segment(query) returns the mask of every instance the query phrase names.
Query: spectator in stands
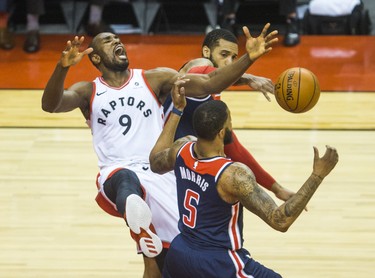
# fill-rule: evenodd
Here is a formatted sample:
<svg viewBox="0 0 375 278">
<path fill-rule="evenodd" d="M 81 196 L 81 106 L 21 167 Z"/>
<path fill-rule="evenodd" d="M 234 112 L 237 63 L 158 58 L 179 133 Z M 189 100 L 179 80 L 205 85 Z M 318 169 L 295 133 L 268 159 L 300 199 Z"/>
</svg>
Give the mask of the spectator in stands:
<svg viewBox="0 0 375 278">
<path fill-rule="evenodd" d="M 0 1 L 0 47 L 3 49 L 12 49 L 14 46 L 14 39 L 12 33 L 9 31 L 8 26 L 9 12 L 9 8 L 7 5 L 7 1 Z"/>
<path fill-rule="evenodd" d="M 294 46 L 300 43 L 300 29 L 297 14 L 297 0 L 279 0 L 279 14 L 285 16 L 286 20 L 286 31 L 283 43 L 286 46 Z M 235 22 L 236 24 L 236 12 L 238 7 L 241 0 L 223 0 L 222 3 L 220 13 L 220 17 L 219 21 L 221 28 L 229 30 L 236 35 Z"/>
<path fill-rule="evenodd" d="M 286 17 L 286 31 L 283 43 L 284 43 L 285 46 L 294 46 L 300 43 L 300 31 L 299 22 L 297 14 L 297 0 L 280 0 L 280 14 Z"/>
<path fill-rule="evenodd" d="M 236 12 L 239 2 L 238 0 L 223 0 L 222 3 L 221 8 L 219 12 L 219 23 L 221 28 L 226 29 L 230 31 L 237 36 L 237 31 L 235 27 L 236 19 Z"/>
<path fill-rule="evenodd" d="M 328 1 L 324 0 L 311 0 L 309 3 L 309 9 L 310 13 L 314 15 L 327 16 L 343 16 L 348 15 L 352 13 L 355 7 L 361 5 L 361 0 L 332 0 Z"/>
<path fill-rule="evenodd" d="M 307 9 L 304 15 L 303 22 L 304 33 L 307 34 L 332 35 L 367 35 L 371 33 L 372 28 L 372 24 L 369 12 L 362 0 L 332 0 L 328 1 L 320 0 L 311 0 Z"/>
<path fill-rule="evenodd" d="M 37 52 L 40 48 L 39 20 L 39 16 L 45 13 L 44 0 L 27 0 L 26 3 L 27 9 L 27 13 L 26 38 L 24 42 L 23 49 L 25 52 L 32 53 Z M 12 10 L 14 5 L 14 1 L 8 0 L 2 0 L 0 3 L 0 48 L 8 50 L 14 48 L 15 44 L 13 33 L 11 31 L 8 26 L 8 21 Z"/>
<path fill-rule="evenodd" d="M 90 6 L 88 22 L 86 26 L 85 27 L 86 34 L 93 37 L 102 32 L 109 32 L 114 33 L 114 32 L 111 27 L 104 23 L 103 18 L 103 13 L 104 7 L 108 2 L 108 0 L 91 0 L 90 2 Z"/>
</svg>

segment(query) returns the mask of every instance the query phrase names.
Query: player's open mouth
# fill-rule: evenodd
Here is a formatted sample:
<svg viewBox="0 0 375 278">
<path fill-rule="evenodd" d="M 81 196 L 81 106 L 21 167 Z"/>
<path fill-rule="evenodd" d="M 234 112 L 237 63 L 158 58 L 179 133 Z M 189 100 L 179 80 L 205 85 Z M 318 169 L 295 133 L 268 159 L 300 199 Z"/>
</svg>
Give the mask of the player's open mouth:
<svg viewBox="0 0 375 278">
<path fill-rule="evenodd" d="M 121 45 L 119 45 L 115 47 L 114 52 L 115 56 L 119 57 L 121 59 L 127 59 L 124 47 Z"/>
</svg>

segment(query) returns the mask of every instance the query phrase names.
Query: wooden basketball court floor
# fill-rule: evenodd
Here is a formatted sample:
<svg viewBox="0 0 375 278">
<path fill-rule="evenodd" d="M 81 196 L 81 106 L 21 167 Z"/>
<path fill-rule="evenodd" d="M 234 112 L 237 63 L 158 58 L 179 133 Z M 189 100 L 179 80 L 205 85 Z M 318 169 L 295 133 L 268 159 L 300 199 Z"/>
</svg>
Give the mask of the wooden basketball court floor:
<svg viewBox="0 0 375 278">
<path fill-rule="evenodd" d="M 286 68 L 300 66 L 311 69 L 319 78 L 322 89 L 321 97 L 315 108 L 305 114 L 292 114 L 282 110 L 275 101 L 268 103 L 260 93 L 248 91 L 246 87 L 228 89 L 222 96 L 231 109 L 235 131 L 242 142 L 265 168 L 284 186 L 297 191 L 312 171 L 313 146 L 317 146 L 322 154 L 326 144 L 337 147 L 340 157 L 338 165 L 326 179 L 310 201 L 307 212 L 303 212 L 288 232 L 283 234 L 273 230 L 250 212 L 245 212 L 245 246 L 256 260 L 290 278 L 326 277 L 330 278 L 373 277 L 375 272 L 375 190 L 373 177 L 375 161 L 375 89 L 373 82 L 375 78 L 375 37 L 302 37 L 302 43 L 295 48 L 285 48 L 281 44 L 247 71 L 274 79 Z M 69 36 L 44 35 L 42 39 L 42 51 L 31 56 L 21 52 L 22 37 L 17 37 L 18 47 L 10 52 L 0 51 L 0 160 L 0 277 L 141 277 L 143 270 L 142 257 L 135 254 L 135 247 L 123 222 L 102 212 L 95 203 L 97 166 L 90 133 L 78 111 L 60 115 L 43 113 L 39 105 L 42 90 Z M 198 57 L 202 36 L 124 36 L 132 67 L 149 68 L 160 66 L 178 67 L 191 58 Z M 85 59 L 82 64 L 72 68 L 67 81 L 68 85 L 79 80 L 92 80 L 97 73 Z"/>
</svg>

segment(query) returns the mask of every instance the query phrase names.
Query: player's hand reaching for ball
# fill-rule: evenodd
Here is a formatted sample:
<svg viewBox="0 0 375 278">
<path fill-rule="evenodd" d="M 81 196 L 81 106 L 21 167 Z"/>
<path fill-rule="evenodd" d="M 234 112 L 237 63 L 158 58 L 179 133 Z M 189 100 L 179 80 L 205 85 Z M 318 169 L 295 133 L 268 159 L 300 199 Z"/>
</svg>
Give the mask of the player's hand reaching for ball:
<svg viewBox="0 0 375 278">
<path fill-rule="evenodd" d="M 263 77 L 257 76 L 252 75 L 249 79 L 248 85 L 255 90 L 260 91 L 265 97 L 268 101 L 271 101 L 271 99 L 269 95 L 267 94 L 274 94 L 274 85 L 271 79 Z"/>
<path fill-rule="evenodd" d="M 326 148 L 325 154 L 321 157 L 319 157 L 319 153 L 318 149 L 314 146 L 314 158 L 313 171 L 313 175 L 315 175 L 322 179 L 324 179 L 332 170 L 336 165 L 338 161 L 338 154 L 336 149 L 332 147 L 327 145 Z"/>
<path fill-rule="evenodd" d="M 263 28 L 263 29 L 261 33 L 258 37 L 252 37 L 249 30 L 246 26 L 243 27 L 243 31 L 246 37 L 246 50 L 248 53 L 249 57 L 251 61 L 255 61 L 260 57 L 269 52 L 272 50 L 272 45 L 276 43 L 279 39 L 275 37 L 278 33 L 278 31 L 273 31 L 268 34 L 268 30 L 270 26 L 270 23 L 267 23 Z"/>
<path fill-rule="evenodd" d="M 84 56 L 90 54 L 93 50 L 91 47 L 86 49 L 82 52 L 79 51 L 82 44 L 84 40 L 83 36 L 80 37 L 76 36 L 75 37 L 72 41 L 67 41 L 67 44 L 65 49 L 62 53 L 60 60 L 60 63 L 62 67 L 69 67 L 76 64 L 81 61 Z"/>
</svg>

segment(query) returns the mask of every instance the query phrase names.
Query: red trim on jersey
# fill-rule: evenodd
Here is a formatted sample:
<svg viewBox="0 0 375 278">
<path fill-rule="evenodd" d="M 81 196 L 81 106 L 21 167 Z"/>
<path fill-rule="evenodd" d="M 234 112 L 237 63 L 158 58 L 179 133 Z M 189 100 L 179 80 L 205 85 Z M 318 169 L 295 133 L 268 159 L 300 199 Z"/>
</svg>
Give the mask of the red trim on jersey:
<svg viewBox="0 0 375 278">
<path fill-rule="evenodd" d="M 97 188 L 99 191 L 95 199 L 97 203 L 104 211 L 113 216 L 123 218 L 123 217 L 117 210 L 114 204 L 109 200 L 107 198 L 101 190 L 101 187 L 98 180 L 100 175 L 98 172 L 96 183 Z M 117 168 L 119 169 L 116 169 L 110 173 L 107 179 L 109 178 L 115 173 L 122 168 Z"/>
<path fill-rule="evenodd" d="M 232 215 L 230 227 L 230 233 L 232 234 L 233 240 L 233 249 L 235 250 L 239 250 L 237 249 L 241 248 L 241 244 L 239 239 L 237 225 L 239 213 L 239 203 L 238 203 L 232 206 Z"/>
<path fill-rule="evenodd" d="M 211 72 L 212 72 L 218 68 L 211 66 L 196 66 L 191 68 L 188 71 L 188 73 L 206 74 L 210 73 Z"/>
<path fill-rule="evenodd" d="M 95 199 L 95 200 L 101 209 L 102 208 L 104 211 L 113 216 L 122 218 L 121 214 L 116 210 L 113 206 L 103 195 L 101 191 L 99 191 Z"/>
<path fill-rule="evenodd" d="M 98 181 L 100 174 L 98 174 L 96 180 L 96 184 L 97 188 L 99 191 L 95 199 L 98 204 L 104 211 L 113 216 L 122 218 L 125 217 L 121 215 L 117 210 L 115 206 L 111 201 L 107 199 L 108 198 L 102 194 L 104 194 L 101 189 L 101 187 Z M 116 169 L 115 169 L 108 175 L 107 180 L 113 176 L 116 172 L 125 168 L 118 168 Z M 145 198 L 147 193 L 143 186 L 141 184 L 141 189 L 143 193 L 143 200 L 147 199 Z"/>
<path fill-rule="evenodd" d="M 93 102 L 95 97 L 96 88 L 96 84 L 93 80 L 92 85 L 92 91 L 90 100 L 89 113 L 89 119 L 87 120 L 90 120 L 92 111 Z"/>
<path fill-rule="evenodd" d="M 164 248 L 169 249 L 170 248 L 170 244 L 172 243 L 166 242 L 162 242 L 163 249 Z"/>
<path fill-rule="evenodd" d="M 100 190 L 100 186 L 101 187 L 98 180 L 99 180 L 100 173 L 98 173 L 96 179 L 96 185 L 98 190 Z"/>
<path fill-rule="evenodd" d="M 161 104 L 159 99 L 158 98 L 158 97 L 151 87 L 145 76 L 145 72 L 146 71 L 142 70 L 142 75 L 143 79 L 149 90 L 150 91 L 157 102 L 160 108 Z"/>
<path fill-rule="evenodd" d="M 193 144 L 196 142 L 192 141 L 191 141 L 182 146 L 178 154 L 179 156 L 180 152 L 182 157 L 187 156 L 193 158 L 188 160 L 189 161 L 184 160 L 185 165 L 191 169 L 195 169 L 194 165 L 197 161 L 198 162 L 197 171 L 198 171 L 202 174 L 208 174 L 212 176 L 217 176 L 218 172 L 226 163 L 231 162 L 231 160 L 227 158 L 223 157 L 215 157 L 208 159 L 201 159 L 203 160 L 197 159 L 194 155 Z"/>
<path fill-rule="evenodd" d="M 238 255 L 237 252 L 229 250 L 230 254 L 232 258 L 232 260 L 236 265 L 236 271 L 237 269 L 236 277 L 244 278 L 249 277 L 254 277 L 252 276 L 246 275 L 243 273 L 244 265 L 244 264 L 241 259 Z"/>
<path fill-rule="evenodd" d="M 116 172 L 124 168 L 117 168 L 115 169 L 108 175 L 106 180 L 107 180 L 113 176 Z M 98 179 L 100 175 L 100 173 L 98 173 L 97 178 L 97 186 L 98 190 L 101 188 L 100 183 L 99 185 Z"/>
<path fill-rule="evenodd" d="M 129 69 L 129 76 L 127 80 L 126 80 L 124 84 L 119 87 L 113 87 L 108 84 L 103 78 L 102 76 L 99 77 L 99 81 L 106 86 L 112 89 L 116 90 L 120 90 L 127 86 L 132 78 L 134 74 L 133 71 L 133 69 Z"/>
<path fill-rule="evenodd" d="M 207 74 L 216 70 L 218 68 L 211 66 L 197 66 L 190 68 L 188 71 L 188 73 L 205 74 Z M 220 100 L 221 96 L 221 94 L 219 93 L 215 94 L 211 94 L 212 98 L 215 100 Z"/>
</svg>

